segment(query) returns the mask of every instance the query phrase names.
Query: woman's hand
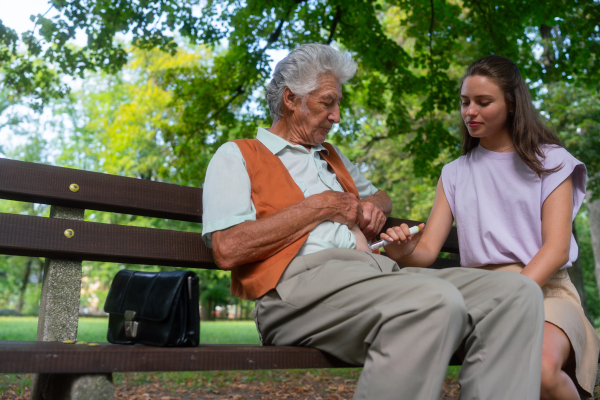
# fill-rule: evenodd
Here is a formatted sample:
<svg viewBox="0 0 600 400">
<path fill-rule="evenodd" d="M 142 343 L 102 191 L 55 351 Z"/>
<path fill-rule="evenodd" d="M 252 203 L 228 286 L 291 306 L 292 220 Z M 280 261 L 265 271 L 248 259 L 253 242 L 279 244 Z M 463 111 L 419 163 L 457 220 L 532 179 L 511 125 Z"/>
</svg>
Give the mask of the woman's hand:
<svg viewBox="0 0 600 400">
<path fill-rule="evenodd" d="M 405 257 L 412 254 L 423 234 L 425 224 L 421 223 L 419 226 L 419 232 L 413 235 L 410 234 L 408 225 L 404 223 L 400 225 L 390 228 L 384 233 L 380 235 L 381 238 L 393 243 L 384 247 L 385 251 L 389 257 L 396 261 L 400 261 Z"/>
</svg>

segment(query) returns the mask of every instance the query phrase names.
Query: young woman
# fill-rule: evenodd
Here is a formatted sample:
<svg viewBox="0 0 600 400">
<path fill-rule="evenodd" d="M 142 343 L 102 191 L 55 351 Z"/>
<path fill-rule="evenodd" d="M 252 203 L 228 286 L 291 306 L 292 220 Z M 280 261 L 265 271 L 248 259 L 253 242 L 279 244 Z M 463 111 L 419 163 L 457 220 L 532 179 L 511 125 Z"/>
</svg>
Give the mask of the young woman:
<svg viewBox="0 0 600 400">
<path fill-rule="evenodd" d="M 462 267 L 519 272 L 540 284 L 544 296 L 545 320 L 543 348 L 541 399 L 578 399 L 592 396 L 596 373 L 600 340 L 584 315 L 579 297 L 566 271 L 577 257 L 578 250 L 570 228 L 585 195 L 586 167 L 566 151 L 555 134 L 541 122 L 531 100 L 528 89 L 515 64 L 505 57 L 488 56 L 477 61 L 468 68 L 460 89 L 463 143 L 463 156 L 445 166 L 438 184 L 434 203 L 425 231 L 410 238 L 407 225 L 389 229 L 381 238 L 396 242 L 385 248 L 387 254 L 403 265 L 426 268 L 434 261 L 455 219 L 457 226 Z"/>
</svg>

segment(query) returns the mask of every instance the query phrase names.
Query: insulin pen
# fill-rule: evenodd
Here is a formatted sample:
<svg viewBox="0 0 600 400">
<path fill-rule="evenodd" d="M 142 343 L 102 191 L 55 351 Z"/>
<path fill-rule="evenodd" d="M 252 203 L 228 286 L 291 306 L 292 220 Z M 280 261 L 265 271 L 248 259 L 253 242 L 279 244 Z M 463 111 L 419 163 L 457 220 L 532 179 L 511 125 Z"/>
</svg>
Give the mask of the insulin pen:
<svg viewBox="0 0 600 400">
<path fill-rule="evenodd" d="M 372 244 L 369 244 L 369 249 L 372 251 L 376 250 L 384 246 L 386 246 L 394 242 L 392 242 L 385 240 L 381 240 L 376 242 Z M 419 232 L 420 230 L 418 226 L 412 226 L 414 227 L 409 228 L 410 235 L 413 235 Z"/>
</svg>

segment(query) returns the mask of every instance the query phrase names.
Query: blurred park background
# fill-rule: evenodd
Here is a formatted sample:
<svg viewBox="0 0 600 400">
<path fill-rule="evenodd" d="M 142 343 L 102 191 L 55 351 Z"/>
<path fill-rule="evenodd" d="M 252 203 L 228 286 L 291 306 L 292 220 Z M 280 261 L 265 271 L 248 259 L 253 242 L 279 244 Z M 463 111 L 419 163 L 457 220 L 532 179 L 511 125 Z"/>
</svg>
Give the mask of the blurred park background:
<svg viewBox="0 0 600 400">
<path fill-rule="evenodd" d="M 460 156 L 458 85 L 463 72 L 471 62 L 490 53 L 509 57 L 518 64 L 542 116 L 557 132 L 568 150 L 587 165 L 589 178 L 587 198 L 573 225 L 580 248 L 579 262 L 570 270 L 592 323 L 600 328 L 600 305 L 597 278 L 600 274 L 600 247 L 600 31 L 600 2 L 596 0 L 560 0 L 538 1 L 512 0 L 278 0 L 53 0 L 0 0 L 0 157 L 200 187 L 208 164 L 217 147 L 232 139 L 254 137 L 257 127 L 271 125 L 263 93 L 276 62 L 301 43 L 324 43 L 350 52 L 359 63 L 358 75 L 343 88 L 342 121 L 329 136 L 377 187 L 393 198 L 395 217 L 424 221 L 428 216 L 442 165 Z M 34 316 L 38 313 L 44 259 L 0 255 L 0 314 Z M 249 318 L 253 304 L 230 296 L 228 272 L 200 270 L 202 320 Z M 156 270 L 160 267 L 84 262 L 80 314 L 100 317 L 111 279 L 120 268 Z M 89 221 L 201 232 L 199 224 L 87 211 L 85 217 Z M 47 216 L 50 207 L 0 200 L 0 212 Z"/>
</svg>

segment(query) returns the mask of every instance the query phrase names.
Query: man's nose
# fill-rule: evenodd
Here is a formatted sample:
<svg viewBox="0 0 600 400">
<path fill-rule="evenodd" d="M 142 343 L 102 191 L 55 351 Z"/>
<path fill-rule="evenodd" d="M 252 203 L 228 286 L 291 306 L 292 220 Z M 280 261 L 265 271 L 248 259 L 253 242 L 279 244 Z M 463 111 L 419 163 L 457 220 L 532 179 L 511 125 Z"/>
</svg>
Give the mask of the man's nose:
<svg viewBox="0 0 600 400">
<path fill-rule="evenodd" d="M 334 109 L 328 116 L 328 118 L 331 122 L 335 123 L 339 123 L 340 121 L 340 112 L 339 105 L 336 105 Z"/>
</svg>

